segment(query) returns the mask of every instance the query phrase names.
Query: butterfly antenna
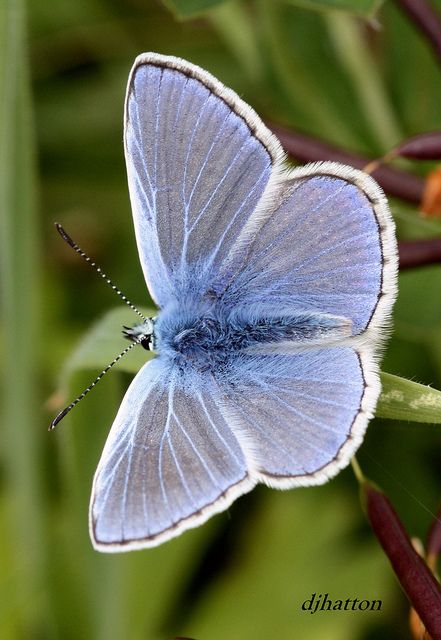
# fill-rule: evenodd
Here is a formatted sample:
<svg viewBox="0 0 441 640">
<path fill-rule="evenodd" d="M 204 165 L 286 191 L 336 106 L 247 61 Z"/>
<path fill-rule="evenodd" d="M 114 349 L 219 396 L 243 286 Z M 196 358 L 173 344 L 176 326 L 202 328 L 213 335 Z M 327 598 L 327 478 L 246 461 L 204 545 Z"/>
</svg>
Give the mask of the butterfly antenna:
<svg viewBox="0 0 441 640">
<path fill-rule="evenodd" d="M 59 413 L 52 421 L 49 427 L 49 431 L 53 430 L 57 425 L 96 385 L 109 370 L 126 354 L 136 345 L 140 343 L 140 339 L 134 339 L 129 346 L 126 347 L 120 354 L 116 356 L 112 362 L 105 367 L 102 371 L 88 387 L 73 401 L 61 411 Z"/>
<path fill-rule="evenodd" d="M 89 264 L 106 282 L 129 307 L 140 317 L 146 322 L 147 319 L 131 302 L 92 259 L 76 244 L 59 223 L 55 223 L 55 227 L 65 242 Z"/>
</svg>

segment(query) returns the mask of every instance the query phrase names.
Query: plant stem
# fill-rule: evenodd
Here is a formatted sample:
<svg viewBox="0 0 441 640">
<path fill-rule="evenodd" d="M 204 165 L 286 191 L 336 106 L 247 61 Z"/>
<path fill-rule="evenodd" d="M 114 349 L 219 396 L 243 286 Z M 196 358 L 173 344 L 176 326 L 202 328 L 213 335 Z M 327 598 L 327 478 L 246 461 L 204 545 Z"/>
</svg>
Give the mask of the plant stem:
<svg viewBox="0 0 441 640">
<path fill-rule="evenodd" d="M 300 162 L 332 160 L 344 163 L 362 170 L 372 159 L 350 152 L 294 130 L 289 130 L 277 124 L 267 122 L 268 126 L 278 137 L 287 153 Z M 385 192 L 392 196 L 417 204 L 421 203 L 424 187 L 424 180 L 403 170 L 388 166 L 379 166 L 372 174 Z"/>
<path fill-rule="evenodd" d="M 396 3 L 408 14 L 412 21 L 420 30 L 432 46 L 437 56 L 441 60 L 441 18 L 436 10 L 425 0 L 396 0 Z"/>
<path fill-rule="evenodd" d="M 433 239 L 401 241 L 398 243 L 399 251 L 399 268 L 402 270 L 432 264 L 441 264 L 441 238 Z"/>
</svg>

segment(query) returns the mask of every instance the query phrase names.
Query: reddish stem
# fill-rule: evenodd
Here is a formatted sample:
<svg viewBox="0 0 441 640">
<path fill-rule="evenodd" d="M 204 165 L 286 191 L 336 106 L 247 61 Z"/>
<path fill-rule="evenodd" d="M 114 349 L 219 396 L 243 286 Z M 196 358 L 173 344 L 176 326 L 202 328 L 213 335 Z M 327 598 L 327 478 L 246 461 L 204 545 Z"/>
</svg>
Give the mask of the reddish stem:
<svg viewBox="0 0 441 640">
<path fill-rule="evenodd" d="M 441 238 L 435 239 L 399 241 L 398 245 L 399 251 L 399 266 L 401 270 L 432 264 L 441 264 Z"/>
<path fill-rule="evenodd" d="M 363 490 L 367 513 L 370 523 L 394 570 L 403 588 L 426 628 L 433 639 L 441 639 L 441 586 L 423 560 L 414 549 L 408 535 L 386 495 L 368 483 L 364 483 Z"/>
<path fill-rule="evenodd" d="M 416 135 L 400 143 L 388 156 L 392 157 L 397 155 L 408 158 L 412 158 L 422 160 L 441 160 L 441 131 L 431 131 Z"/>
<path fill-rule="evenodd" d="M 278 137 L 286 151 L 298 161 L 305 162 L 331 160 L 341 162 L 362 170 L 369 163 L 371 159 L 338 148 L 296 131 L 286 129 L 279 125 L 268 123 L 270 128 Z M 401 170 L 386 166 L 381 166 L 371 173 L 387 193 L 415 203 L 420 204 L 423 194 L 425 183 L 423 179 Z M 441 239 L 430 239 L 426 240 L 404 241 L 399 243 L 400 270 L 436 263 L 441 263 Z"/>
<path fill-rule="evenodd" d="M 331 160 L 344 163 L 362 170 L 372 159 L 355 154 L 328 144 L 299 132 L 287 129 L 277 124 L 269 123 L 267 124 L 279 139 L 287 153 L 300 162 Z M 383 189 L 388 194 L 419 205 L 422 199 L 424 188 L 424 180 L 405 171 L 387 166 L 381 166 L 371 173 Z"/>
<path fill-rule="evenodd" d="M 437 56 L 441 61 L 441 19 L 437 11 L 425 0 L 396 0 L 396 3 L 408 14 L 412 21 L 421 31 L 432 46 Z"/>
<path fill-rule="evenodd" d="M 427 554 L 437 557 L 441 555 L 441 507 L 440 507 L 433 521 L 428 534 L 427 539 Z"/>
</svg>

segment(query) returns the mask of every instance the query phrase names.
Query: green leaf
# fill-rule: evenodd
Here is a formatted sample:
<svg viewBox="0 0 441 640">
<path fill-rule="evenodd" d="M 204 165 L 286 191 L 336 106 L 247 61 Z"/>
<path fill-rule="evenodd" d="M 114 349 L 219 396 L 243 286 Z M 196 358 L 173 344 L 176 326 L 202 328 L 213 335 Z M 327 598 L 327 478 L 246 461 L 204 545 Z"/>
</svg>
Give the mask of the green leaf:
<svg viewBox="0 0 441 640">
<path fill-rule="evenodd" d="M 87 369 L 101 370 L 109 364 L 129 344 L 122 336 L 121 332 L 123 325 L 132 326 L 137 323 L 136 317 L 130 309 L 123 307 L 113 309 L 97 320 L 83 336 L 66 361 L 62 370 L 60 387 L 64 389 L 68 383 L 70 377 L 74 372 Z M 119 370 L 135 374 L 147 360 L 153 357 L 153 353 L 140 347 L 135 347 L 118 362 L 117 366 Z M 140 309 L 146 317 L 156 315 L 155 309 Z"/>
<path fill-rule="evenodd" d="M 163 0 L 164 4 L 179 18 L 192 18 L 217 5 L 222 4 L 225 0 Z"/>
<path fill-rule="evenodd" d="M 12 637 L 18 629 L 26 629 L 25 634 L 31 636 L 41 632 L 43 637 L 50 637 L 51 604 L 47 596 L 47 581 L 43 569 L 48 557 L 43 521 L 46 514 L 43 499 L 44 495 L 40 461 L 42 457 L 36 380 L 41 380 L 39 343 L 41 336 L 41 310 L 43 306 L 40 269 L 39 215 L 37 209 L 35 147 L 33 105 L 31 99 L 26 5 L 23 0 L 2 0 L 0 10 L 0 285 L 2 370 L 1 375 L 2 468 L 7 478 L 2 489 L 0 563 L 3 568 L 0 580 L 0 637 Z M 15 626 L 10 636 L 5 625 L 6 617 Z M 8 567 L 11 557 L 24 559 Z"/>
<path fill-rule="evenodd" d="M 208 19 L 222 40 L 234 56 L 241 67 L 246 77 L 253 81 L 253 83 L 261 83 L 263 80 L 263 70 L 262 49 L 259 45 L 259 41 L 252 23 L 249 18 L 248 7 L 240 0 L 231 1 L 221 4 L 210 12 Z"/>
<path fill-rule="evenodd" d="M 380 149 L 388 149 L 394 147 L 396 140 L 403 139 L 403 134 L 400 128 L 387 86 L 381 73 L 372 50 L 367 41 L 362 37 L 361 26 L 358 20 L 342 12 L 331 12 L 323 17 L 330 37 L 330 42 L 333 46 L 342 68 L 351 80 L 354 88 L 354 96 L 358 101 L 365 119 Z"/>
<path fill-rule="evenodd" d="M 381 5 L 383 0 L 284 0 L 293 5 L 303 8 L 322 11 L 333 10 L 339 10 L 348 12 L 360 16 L 368 18 L 373 16 Z"/>
<path fill-rule="evenodd" d="M 382 391 L 376 412 L 377 417 L 428 423 L 441 423 L 441 391 L 388 373 L 381 373 Z"/>
</svg>

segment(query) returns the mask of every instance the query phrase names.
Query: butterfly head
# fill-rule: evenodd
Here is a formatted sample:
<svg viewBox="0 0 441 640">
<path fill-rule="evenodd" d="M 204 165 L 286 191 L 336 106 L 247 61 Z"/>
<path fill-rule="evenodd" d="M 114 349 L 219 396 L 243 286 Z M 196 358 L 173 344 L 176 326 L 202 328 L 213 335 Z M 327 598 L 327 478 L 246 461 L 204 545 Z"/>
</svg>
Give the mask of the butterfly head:
<svg viewBox="0 0 441 640">
<path fill-rule="evenodd" d="M 151 351 L 155 349 L 155 333 L 154 329 L 155 325 L 154 318 L 146 318 L 143 323 L 138 324 L 132 327 L 123 326 L 123 333 L 124 337 L 133 342 L 137 342 L 147 350 Z"/>
</svg>

